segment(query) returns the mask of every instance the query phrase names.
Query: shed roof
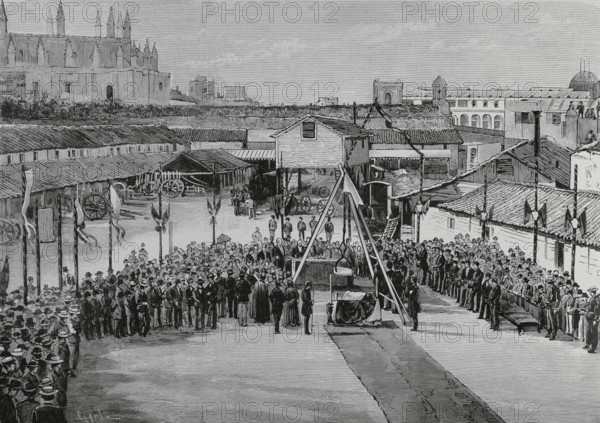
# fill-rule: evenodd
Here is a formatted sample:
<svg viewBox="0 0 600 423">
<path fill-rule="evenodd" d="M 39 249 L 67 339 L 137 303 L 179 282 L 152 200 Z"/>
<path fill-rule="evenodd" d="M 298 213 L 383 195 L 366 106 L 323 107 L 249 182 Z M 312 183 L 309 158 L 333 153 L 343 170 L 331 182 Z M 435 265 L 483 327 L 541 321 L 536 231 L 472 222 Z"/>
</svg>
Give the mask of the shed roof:
<svg viewBox="0 0 600 423">
<path fill-rule="evenodd" d="M 179 160 L 186 160 L 194 166 L 200 172 L 213 172 L 213 164 L 215 172 L 225 172 L 237 169 L 251 167 L 252 165 L 238 158 L 224 150 L 216 149 L 214 150 L 196 150 L 183 152 L 162 166 L 166 170 L 177 170 L 177 164 Z"/>
<path fill-rule="evenodd" d="M 247 140 L 247 131 L 244 129 L 227 129 L 215 128 L 211 129 L 193 128 L 172 128 L 173 131 L 184 140 L 188 142 L 243 142 Z"/>
<path fill-rule="evenodd" d="M 105 146 L 133 144 L 149 144 L 182 143 L 181 139 L 178 134 L 165 126 L 147 125 L 110 125 L 76 126 L 28 125 L 0 125 L 0 154 L 9 154 L 29 151 L 76 148 L 97 148 Z"/>
<path fill-rule="evenodd" d="M 122 179 L 154 171 L 163 163 L 173 158 L 178 153 L 140 153 L 126 155 L 102 157 L 91 157 L 52 161 L 34 162 L 25 164 L 25 169 L 33 169 L 34 173 L 32 192 L 41 192 L 45 190 L 52 190 L 83 183 L 89 183 L 114 179 Z M 16 198 L 22 195 L 22 164 L 12 164 L 0 166 L 0 198 Z"/>
<path fill-rule="evenodd" d="M 381 129 L 371 129 L 373 136 L 372 144 L 408 144 L 407 137 L 410 138 L 413 145 L 432 145 L 455 144 L 463 144 L 463 140 L 458 131 L 454 129 L 409 129 L 403 130 Z"/>
<path fill-rule="evenodd" d="M 535 190 L 534 186 L 512 182 L 497 181 L 487 186 L 487 201 L 488 207 L 495 206 L 491 222 L 509 225 L 518 228 L 532 230 L 534 221 L 523 222 L 525 199 L 533 207 L 535 199 Z M 565 229 L 565 216 L 567 208 L 573 213 L 574 191 L 543 186 L 539 186 L 539 203 L 540 207 L 546 204 L 548 213 L 546 227 L 539 228 L 539 232 L 552 236 L 568 240 L 572 235 L 572 229 Z M 588 191 L 580 191 L 578 195 L 578 211 L 579 215 L 586 209 L 587 221 L 587 231 L 582 238 L 579 233 L 577 239 L 579 244 L 600 247 L 600 194 Z M 483 208 L 484 188 L 482 187 L 454 201 L 437 206 L 442 209 L 474 216 L 476 207 Z"/>
</svg>

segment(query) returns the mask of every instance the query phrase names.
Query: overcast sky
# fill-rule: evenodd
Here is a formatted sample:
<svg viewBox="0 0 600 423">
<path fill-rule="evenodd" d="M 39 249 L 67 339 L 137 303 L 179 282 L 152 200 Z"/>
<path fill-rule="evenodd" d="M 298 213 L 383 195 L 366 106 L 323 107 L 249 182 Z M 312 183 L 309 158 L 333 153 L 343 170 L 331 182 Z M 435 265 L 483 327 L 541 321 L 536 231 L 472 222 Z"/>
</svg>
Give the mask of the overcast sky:
<svg viewBox="0 0 600 423">
<path fill-rule="evenodd" d="M 142 0 L 138 2 L 65 2 L 67 17 L 67 35 L 93 35 L 96 11 L 99 4 L 104 24 L 111 4 L 122 11 L 129 9 L 133 19 L 132 38 L 143 45 L 147 37 L 158 45 L 160 70 L 172 73 L 172 88 L 178 85 L 187 93 L 187 81 L 195 75 L 205 75 L 227 85 L 246 84 L 248 95 L 263 101 L 313 103 L 317 95 L 335 95 L 344 103 L 372 101 L 372 79 L 399 80 L 414 84 L 429 84 L 439 73 L 450 83 L 471 86 L 490 82 L 517 88 L 531 82 L 541 86 L 566 86 L 580 67 L 580 57 L 591 58 L 591 70 L 600 75 L 600 57 L 597 53 L 600 39 L 600 8 L 592 4 L 550 1 L 536 2 L 427 2 L 427 13 L 423 15 L 422 2 L 368 1 L 309 2 L 268 1 L 227 3 L 228 14 L 221 3 L 186 0 Z M 28 3 L 28 13 L 17 3 L 6 1 L 10 31 L 42 33 L 47 29 L 43 17 L 57 2 Z"/>
</svg>

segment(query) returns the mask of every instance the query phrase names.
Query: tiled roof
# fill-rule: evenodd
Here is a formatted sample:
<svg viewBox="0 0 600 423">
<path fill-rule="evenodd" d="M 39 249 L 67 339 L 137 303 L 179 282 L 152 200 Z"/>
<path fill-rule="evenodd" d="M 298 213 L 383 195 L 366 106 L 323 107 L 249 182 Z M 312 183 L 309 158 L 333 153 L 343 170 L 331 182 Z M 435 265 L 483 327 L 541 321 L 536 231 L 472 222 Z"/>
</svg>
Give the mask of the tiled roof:
<svg viewBox="0 0 600 423">
<path fill-rule="evenodd" d="M 541 174 L 563 187 L 570 187 L 571 165 L 571 155 L 575 152 L 565 146 L 553 142 L 546 138 L 542 138 L 540 142 L 540 148 L 538 160 Z M 531 168 L 535 168 L 534 143 L 532 140 L 521 144 L 516 148 L 512 149 L 507 153 Z"/>
<path fill-rule="evenodd" d="M 177 133 L 164 126 L 144 125 L 110 125 L 76 126 L 28 125 L 0 125 L 0 154 L 9 154 L 30 151 L 75 148 L 97 148 L 105 146 L 133 144 L 148 144 L 183 143 Z"/>
<path fill-rule="evenodd" d="M 366 137 L 370 135 L 370 131 L 363 129 L 355 124 L 339 118 L 321 116 L 317 115 L 307 115 L 290 125 L 273 134 L 272 137 L 274 138 L 288 131 L 306 120 L 314 120 L 325 126 L 337 134 L 350 138 L 361 137 Z"/>
<path fill-rule="evenodd" d="M 33 192 L 38 192 L 71 186 L 76 184 L 103 181 L 110 179 L 120 179 L 135 176 L 156 170 L 161 164 L 173 158 L 178 153 L 142 153 L 116 156 L 79 158 L 64 160 L 35 162 L 26 164 L 25 168 L 34 170 Z M 0 166 L 0 198 L 11 198 L 22 197 L 22 164 L 12 164 Z"/>
<path fill-rule="evenodd" d="M 223 171 L 251 167 L 252 165 L 236 157 L 224 150 L 194 150 L 190 151 L 184 152 L 181 155 L 189 158 L 196 162 L 207 171 L 213 171 L 213 162 L 216 166 L 215 170 L 218 172 Z"/>
<path fill-rule="evenodd" d="M 171 129 L 184 140 L 188 142 L 244 142 L 247 138 L 247 131 L 244 129 L 221 129 L 217 128 L 213 129 L 189 128 L 173 128 Z"/>
<path fill-rule="evenodd" d="M 407 136 L 409 137 L 413 145 L 431 145 L 454 144 L 463 144 L 463 140 L 457 130 L 453 129 L 409 129 L 403 130 L 381 129 L 370 129 L 374 136 L 371 144 L 407 144 Z"/>
<path fill-rule="evenodd" d="M 533 222 L 524 223 L 524 206 L 526 198 L 532 208 L 535 203 L 535 190 L 534 186 L 510 182 L 497 181 L 487 186 L 487 199 L 488 207 L 495 206 L 491 222 L 509 225 L 517 228 L 532 230 Z M 570 190 L 565 190 L 543 186 L 539 186 L 539 206 L 547 205 L 547 226 L 538 228 L 540 233 L 564 239 L 568 241 L 572 234 L 572 229 L 565 230 L 564 224 L 567 207 L 573 214 L 574 192 Z M 587 222 L 587 232 L 582 238 L 579 232 L 577 238 L 579 244 L 600 247 L 600 194 L 588 191 L 579 191 L 578 196 L 578 215 L 586 208 Z M 442 209 L 474 216 L 476 207 L 483 208 L 484 188 L 482 187 L 454 201 L 437 206 Z"/>
</svg>

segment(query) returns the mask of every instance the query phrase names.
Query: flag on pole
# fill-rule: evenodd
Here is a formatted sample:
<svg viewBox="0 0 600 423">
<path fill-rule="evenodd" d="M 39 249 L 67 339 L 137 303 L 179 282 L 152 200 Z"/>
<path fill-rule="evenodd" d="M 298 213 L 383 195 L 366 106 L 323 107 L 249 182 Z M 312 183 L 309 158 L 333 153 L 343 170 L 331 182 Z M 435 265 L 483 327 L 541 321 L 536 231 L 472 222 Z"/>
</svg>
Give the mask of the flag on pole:
<svg viewBox="0 0 600 423">
<path fill-rule="evenodd" d="M 570 211 L 567 206 L 564 221 L 564 229 L 567 231 L 572 231 L 573 227 L 572 226 L 572 217 Z"/>
<path fill-rule="evenodd" d="M 364 204 L 354 184 L 348 174 L 345 171 L 344 179 L 344 183 L 343 192 L 347 193 L 353 198 L 354 202 L 357 206 L 364 205 Z"/>
<path fill-rule="evenodd" d="M 427 213 L 430 206 L 431 197 L 429 197 L 425 203 L 423 205 L 422 214 L 425 215 Z"/>
<path fill-rule="evenodd" d="M 533 212 L 526 198 L 524 208 L 524 224 L 527 224 L 530 220 L 532 216 L 532 212 Z"/>
<path fill-rule="evenodd" d="M 85 227 L 85 220 L 83 211 L 78 197 L 77 195 L 74 205 L 77 211 L 77 218 L 76 227 L 78 238 L 87 244 L 91 244 L 97 246 L 98 246 L 98 242 L 97 242 L 96 238 L 88 234 L 84 231 Z"/>
<path fill-rule="evenodd" d="M 582 238 L 583 237 L 585 236 L 587 227 L 587 209 L 584 209 L 579 218 L 579 227 Z"/>
<path fill-rule="evenodd" d="M 547 219 L 547 206 L 545 202 L 544 204 L 540 210 L 539 213 L 539 220 L 542 226 L 545 227 L 546 227 Z"/>
<path fill-rule="evenodd" d="M 117 232 L 117 241 L 120 245 L 124 238 L 126 233 L 124 228 L 120 225 L 119 221 L 121 205 L 121 200 L 117 192 L 111 184 L 110 187 L 110 193 L 112 212 L 112 219 L 111 224 Z"/>
<path fill-rule="evenodd" d="M 25 191 L 23 200 L 22 211 L 22 215 L 25 229 L 28 237 L 30 240 L 32 236 L 36 234 L 36 229 L 34 225 L 30 223 L 26 215 L 30 202 L 32 187 L 34 178 L 33 169 L 28 170 L 24 171 L 24 177 Z"/>
</svg>

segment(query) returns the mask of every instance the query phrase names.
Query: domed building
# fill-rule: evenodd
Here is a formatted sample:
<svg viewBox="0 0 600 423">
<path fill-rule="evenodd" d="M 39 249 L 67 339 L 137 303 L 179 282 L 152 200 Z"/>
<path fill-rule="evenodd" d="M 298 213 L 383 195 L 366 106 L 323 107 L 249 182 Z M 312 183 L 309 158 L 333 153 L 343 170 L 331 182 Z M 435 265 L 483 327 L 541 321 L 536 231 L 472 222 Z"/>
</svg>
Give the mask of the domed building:
<svg viewBox="0 0 600 423">
<path fill-rule="evenodd" d="M 583 70 L 575 75 L 570 81 L 569 88 L 575 91 L 586 91 L 590 93 L 593 100 L 599 97 L 599 81 L 595 74 L 589 71 Z"/>
</svg>

